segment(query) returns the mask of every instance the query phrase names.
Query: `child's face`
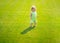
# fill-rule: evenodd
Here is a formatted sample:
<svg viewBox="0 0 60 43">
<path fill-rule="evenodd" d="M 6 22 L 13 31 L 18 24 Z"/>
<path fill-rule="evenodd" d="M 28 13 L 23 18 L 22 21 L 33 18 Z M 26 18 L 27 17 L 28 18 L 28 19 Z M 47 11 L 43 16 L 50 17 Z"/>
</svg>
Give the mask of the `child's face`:
<svg viewBox="0 0 60 43">
<path fill-rule="evenodd" d="M 32 12 L 35 12 L 36 9 L 34 8 L 32 8 Z"/>
</svg>

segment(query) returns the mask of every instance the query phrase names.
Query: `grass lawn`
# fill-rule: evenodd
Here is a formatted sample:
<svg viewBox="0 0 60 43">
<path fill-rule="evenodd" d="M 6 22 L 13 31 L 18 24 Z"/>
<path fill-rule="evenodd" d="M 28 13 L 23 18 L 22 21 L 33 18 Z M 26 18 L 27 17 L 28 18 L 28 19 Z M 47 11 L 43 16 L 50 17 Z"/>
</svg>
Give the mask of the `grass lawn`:
<svg viewBox="0 0 60 43">
<path fill-rule="evenodd" d="M 0 0 L 0 43 L 60 43 L 60 0 Z M 31 13 L 30 9 L 32 5 L 35 5 L 37 9 L 37 26 L 34 28 L 29 28 L 30 24 L 30 11 Z M 25 34 L 20 34 L 23 33 Z"/>
</svg>

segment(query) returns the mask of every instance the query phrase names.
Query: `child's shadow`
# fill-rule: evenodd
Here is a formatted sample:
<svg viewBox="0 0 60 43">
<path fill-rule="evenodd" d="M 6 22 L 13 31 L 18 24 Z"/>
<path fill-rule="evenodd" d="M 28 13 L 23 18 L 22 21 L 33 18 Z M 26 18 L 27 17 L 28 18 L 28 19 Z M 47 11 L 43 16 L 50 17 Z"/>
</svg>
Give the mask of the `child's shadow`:
<svg viewBox="0 0 60 43">
<path fill-rule="evenodd" d="M 22 30 L 21 34 L 25 34 L 35 28 L 34 25 L 33 27 L 29 27 L 23 31 Z"/>
</svg>

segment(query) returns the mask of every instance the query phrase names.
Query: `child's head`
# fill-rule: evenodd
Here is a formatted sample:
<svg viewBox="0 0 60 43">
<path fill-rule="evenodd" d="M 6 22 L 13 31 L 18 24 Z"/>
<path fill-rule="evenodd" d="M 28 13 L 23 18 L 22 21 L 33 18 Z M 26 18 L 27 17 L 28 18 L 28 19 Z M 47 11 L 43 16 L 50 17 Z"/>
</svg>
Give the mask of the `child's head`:
<svg viewBox="0 0 60 43">
<path fill-rule="evenodd" d="M 36 11 L 36 7 L 34 6 L 32 6 L 31 11 L 34 12 Z"/>
</svg>

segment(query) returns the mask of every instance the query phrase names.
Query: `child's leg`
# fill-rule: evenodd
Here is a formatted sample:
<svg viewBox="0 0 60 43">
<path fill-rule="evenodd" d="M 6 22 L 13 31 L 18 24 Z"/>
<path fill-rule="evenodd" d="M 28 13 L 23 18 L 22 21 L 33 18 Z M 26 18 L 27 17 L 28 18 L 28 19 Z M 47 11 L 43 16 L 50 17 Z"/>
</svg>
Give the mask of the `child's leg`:
<svg viewBox="0 0 60 43">
<path fill-rule="evenodd" d="M 35 22 L 37 21 L 34 21 L 34 25 L 35 27 L 37 23 Z"/>
<path fill-rule="evenodd" d="M 31 28 L 33 24 L 33 21 L 31 19 L 30 26 Z"/>
<path fill-rule="evenodd" d="M 30 27 L 32 27 L 33 23 L 32 24 L 31 22 Z"/>
</svg>

